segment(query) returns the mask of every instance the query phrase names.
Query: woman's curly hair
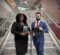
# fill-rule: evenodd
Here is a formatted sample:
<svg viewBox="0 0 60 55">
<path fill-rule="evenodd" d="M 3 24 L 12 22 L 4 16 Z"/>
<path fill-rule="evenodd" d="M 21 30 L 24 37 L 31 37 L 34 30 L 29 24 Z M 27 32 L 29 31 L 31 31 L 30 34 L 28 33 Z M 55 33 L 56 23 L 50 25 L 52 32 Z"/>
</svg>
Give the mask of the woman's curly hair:
<svg viewBox="0 0 60 55">
<path fill-rule="evenodd" d="M 25 14 L 19 13 L 16 15 L 16 22 L 20 22 L 20 16 L 23 15 L 24 17 L 23 23 L 24 22 L 25 24 L 27 20 L 27 16 Z"/>
</svg>

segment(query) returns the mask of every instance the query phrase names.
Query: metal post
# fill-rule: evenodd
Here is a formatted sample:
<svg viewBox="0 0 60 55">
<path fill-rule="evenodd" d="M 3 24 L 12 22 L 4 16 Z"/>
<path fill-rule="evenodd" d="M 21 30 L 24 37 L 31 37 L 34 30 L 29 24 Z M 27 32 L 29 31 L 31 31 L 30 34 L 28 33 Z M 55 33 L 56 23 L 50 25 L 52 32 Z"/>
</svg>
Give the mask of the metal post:
<svg viewBox="0 0 60 55">
<path fill-rule="evenodd" d="M 34 55 L 32 53 L 32 35 L 30 33 L 30 55 Z"/>
</svg>

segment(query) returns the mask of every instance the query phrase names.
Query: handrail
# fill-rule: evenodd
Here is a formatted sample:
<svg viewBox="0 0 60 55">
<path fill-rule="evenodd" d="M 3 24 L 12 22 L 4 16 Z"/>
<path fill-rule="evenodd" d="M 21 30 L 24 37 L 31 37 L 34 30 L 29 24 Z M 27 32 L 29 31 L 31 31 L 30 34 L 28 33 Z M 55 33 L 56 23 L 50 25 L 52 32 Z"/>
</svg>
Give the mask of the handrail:
<svg viewBox="0 0 60 55">
<path fill-rule="evenodd" d="M 3 25 L 0 27 L 3 27 L 7 21 L 5 21 Z"/>
<path fill-rule="evenodd" d="M 59 51 L 60 51 L 60 48 L 57 37 L 56 36 L 50 27 L 47 22 L 45 23 L 47 24 L 49 31 L 49 33 L 56 46 Z M 44 20 L 46 21 L 45 18 Z"/>
<path fill-rule="evenodd" d="M 4 37 L 5 37 L 2 42 L 1 46 L 0 47 L 0 55 L 3 50 L 5 45 L 3 44 L 6 44 L 6 40 L 9 32 L 10 32 L 11 27 L 14 21 L 13 21 L 10 26 Z"/>
<path fill-rule="evenodd" d="M 50 20 L 59 28 L 60 28 L 60 26 L 52 19 L 53 18 L 49 16 L 49 13 L 48 15 L 46 11 L 45 13 L 47 16 L 47 18 L 48 16 Z"/>
<path fill-rule="evenodd" d="M 7 20 L 1 25 L 3 26 L 0 26 L 1 27 L 2 27 L 6 24 Z"/>
<path fill-rule="evenodd" d="M 0 48 L 3 46 L 4 40 L 8 37 L 6 37 L 10 31 L 12 25 L 14 21 L 13 21 L 10 26 L 8 30 L 5 35 L 1 45 Z"/>
</svg>

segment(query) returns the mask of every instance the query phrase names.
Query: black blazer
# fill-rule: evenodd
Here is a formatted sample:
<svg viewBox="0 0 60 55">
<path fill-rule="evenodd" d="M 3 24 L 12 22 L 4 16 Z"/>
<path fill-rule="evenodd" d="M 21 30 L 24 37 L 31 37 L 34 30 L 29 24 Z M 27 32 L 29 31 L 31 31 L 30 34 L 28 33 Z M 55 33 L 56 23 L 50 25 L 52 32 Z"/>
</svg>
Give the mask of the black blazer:
<svg viewBox="0 0 60 55">
<path fill-rule="evenodd" d="M 11 33 L 15 35 L 15 39 L 28 39 L 28 35 L 24 36 L 20 35 L 21 32 L 23 32 L 23 25 L 19 24 L 21 23 L 15 22 L 14 22 L 11 28 Z M 28 23 L 24 24 L 24 26 L 29 26 L 26 24 Z"/>
</svg>

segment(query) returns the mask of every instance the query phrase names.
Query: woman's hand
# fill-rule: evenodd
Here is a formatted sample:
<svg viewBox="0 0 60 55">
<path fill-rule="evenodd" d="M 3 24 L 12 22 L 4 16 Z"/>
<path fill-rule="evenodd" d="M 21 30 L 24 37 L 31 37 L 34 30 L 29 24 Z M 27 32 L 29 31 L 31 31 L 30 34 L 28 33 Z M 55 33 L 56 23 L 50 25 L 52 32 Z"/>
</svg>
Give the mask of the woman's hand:
<svg viewBox="0 0 60 55">
<path fill-rule="evenodd" d="M 27 32 L 25 33 L 29 35 L 30 33 L 31 32 Z"/>
<path fill-rule="evenodd" d="M 31 33 L 29 32 L 24 32 L 20 33 L 20 35 L 25 36 L 25 35 L 29 35 Z"/>
<path fill-rule="evenodd" d="M 23 36 L 27 35 L 27 33 L 23 32 L 19 34 Z"/>
</svg>

